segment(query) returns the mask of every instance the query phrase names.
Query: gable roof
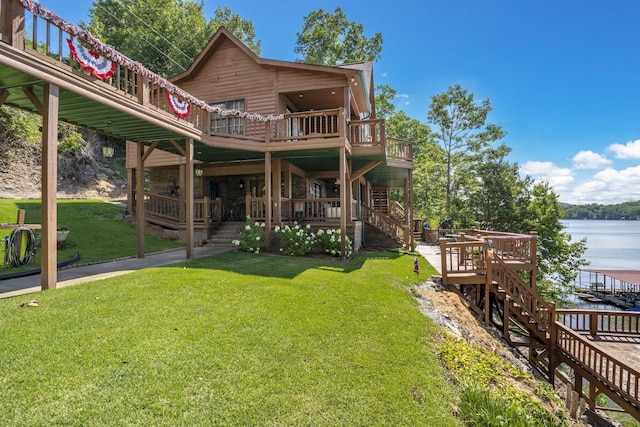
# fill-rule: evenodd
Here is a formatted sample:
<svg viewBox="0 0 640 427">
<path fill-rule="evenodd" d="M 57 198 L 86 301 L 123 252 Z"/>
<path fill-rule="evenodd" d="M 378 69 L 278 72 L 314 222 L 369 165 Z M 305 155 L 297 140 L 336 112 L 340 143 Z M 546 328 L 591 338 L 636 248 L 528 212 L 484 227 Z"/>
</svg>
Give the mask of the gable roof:
<svg viewBox="0 0 640 427">
<path fill-rule="evenodd" d="M 351 86 L 354 97 L 361 97 L 360 101 L 364 101 L 370 112 L 373 104 L 372 89 L 373 81 L 372 62 L 353 64 L 346 64 L 339 66 L 316 65 L 287 61 L 267 59 L 259 57 L 224 27 L 220 27 L 187 70 L 169 79 L 174 84 L 178 85 L 183 81 L 188 80 L 197 75 L 218 48 L 226 42 L 231 42 L 249 58 L 260 66 L 321 73 L 344 75 L 346 80 L 357 84 Z"/>
</svg>

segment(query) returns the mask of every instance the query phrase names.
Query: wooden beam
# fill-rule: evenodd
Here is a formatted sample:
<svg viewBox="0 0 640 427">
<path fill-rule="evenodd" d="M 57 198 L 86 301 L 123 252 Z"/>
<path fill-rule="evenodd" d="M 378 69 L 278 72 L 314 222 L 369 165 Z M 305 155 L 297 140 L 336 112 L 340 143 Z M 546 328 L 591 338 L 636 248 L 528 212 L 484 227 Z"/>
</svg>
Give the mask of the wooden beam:
<svg viewBox="0 0 640 427">
<path fill-rule="evenodd" d="M 143 162 L 147 160 L 147 159 L 159 144 L 161 142 L 159 141 L 155 141 L 148 147 L 150 148 L 146 149 L 142 156 L 142 158 Z"/>
<path fill-rule="evenodd" d="M 44 110 L 45 108 L 41 100 L 37 97 L 35 93 L 33 92 L 31 87 L 22 87 L 23 92 L 32 103 L 40 115 L 44 116 L 45 114 Z"/>
<path fill-rule="evenodd" d="M 356 180 L 382 163 L 382 161 L 372 161 L 364 167 L 356 171 L 352 174 L 350 178 L 351 182 L 355 181 Z"/>
<path fill-rule="evenodd" d="M 57 288 L 57 163 L 57 147 L 59 100 L 59 90 L 57 86 L 45 82 L 44 89 L 44 100 L 42 125 L 42 171 L 41 180 L 42 184 L 41 197 L 41 223 L 42 227 L 41 242 L 41 290 L 53 289 Z"/>
<path fill-rule="evenodd" d="M 4 90 L 2 91 L 0 91 L 0 106 L 2 106 L 6 101 L 10 94 L 8 91 Z"/>
<path fill-rule="evenodd" d="M 186 158 L 185 173 L 186 192 L 185 196 L 186 234 L 186 259 L 193 259 L 194 235 L 194 214 L 193 210 L 194 200 L 194 170 L 193 166 L 194 156 L 194 140 L 190 138 L 186 140 L 185 149 Z"/>
<path fill-rule="evenodd" d="M 186 158 L 187 157 L 187 153 L 185 149 L 176 141 L 174 140 L 170 140 L 171 144 L 175 147 L 182 156 Z"/>
</svg>

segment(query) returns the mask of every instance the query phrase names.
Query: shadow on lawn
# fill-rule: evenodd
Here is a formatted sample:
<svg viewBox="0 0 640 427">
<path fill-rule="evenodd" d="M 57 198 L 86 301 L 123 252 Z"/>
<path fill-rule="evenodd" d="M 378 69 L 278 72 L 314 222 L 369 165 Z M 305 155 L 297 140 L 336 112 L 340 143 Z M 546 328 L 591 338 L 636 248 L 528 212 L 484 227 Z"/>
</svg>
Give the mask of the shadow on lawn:
<svg viewBox="0 0 640 427">
<path fill-rule="evenodd" d="M 366 261 L 376 259 L 395 259 L 404 255 L 399 252 L 392 251 L 380 252 L 361 252 L 357 254 L 348 262 L 326 257 L 293 257 L 267 253 L 259 254 L 232 251 L 183 262 L 169 265 L 162 268 L 179 269 L 192 268 L 227 271 L 240 274 L 291 279 L 306 271 L 314 269 L 338 272 L 349 273 L 362 268 Z"/>
</svg>

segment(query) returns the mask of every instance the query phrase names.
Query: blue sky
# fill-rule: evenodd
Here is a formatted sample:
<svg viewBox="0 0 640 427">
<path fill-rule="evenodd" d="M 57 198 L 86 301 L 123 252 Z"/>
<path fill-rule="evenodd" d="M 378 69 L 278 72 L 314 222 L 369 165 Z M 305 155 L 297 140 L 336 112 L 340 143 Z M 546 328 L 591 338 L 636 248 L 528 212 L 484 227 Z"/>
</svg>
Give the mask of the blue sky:
<svg viewBox="0 0 640 427">
<path fill-rule="evenodd" d="M 513 149 L 509 160 L 519 163 L 522 172 L 550 182 L 562 202 L 608 204 L 640 199 L 640 80 L 637 20 L 640 15 L 640 0 L 604 0 L 469 0 L 323 1 L 240 0 L 221 2 L 205 0 L 205 13 L 211 18 L 216 7 L 227 6 L 234 12 L 253 22 L 258 40 L 262 41 L 262 57 L 283 60 L 295 60 L 296 33 L 301 30 L 304 16 L 320 8 L 332 12 L 340 6 L 348 19 L 364 25 L 366 37 L 381 31 L 384 39 L 382 58 L 374 66 L 375 84 L 389 84 L 398 92 L 397 107 L 425 124 L 431 97 L 456 84 L 474 93 L 478 100 L 489 98 L 494 109 L 488 120 L 502 127 L 507 134 L 503 142 Z M 88 21 L 89 0 L 41 0 L 41 4 L 70 22 Z"/>
</svg>

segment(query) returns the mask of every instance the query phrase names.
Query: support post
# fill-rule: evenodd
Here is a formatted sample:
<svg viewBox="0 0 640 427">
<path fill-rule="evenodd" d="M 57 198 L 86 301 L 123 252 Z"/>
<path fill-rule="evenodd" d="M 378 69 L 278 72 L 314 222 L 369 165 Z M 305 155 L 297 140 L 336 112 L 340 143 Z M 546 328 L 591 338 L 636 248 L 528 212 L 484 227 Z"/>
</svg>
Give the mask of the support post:
<svg viewBox="0 0 640 427">
<path fill-rule="evenodd" d="M 271 152 L 267 151 L 265 154 L 265 223 L 265 239 L 266 249 L 271 249 L 271 239 L 272 217 L 272 157 Z"/>
<path fill-rule="evenodd" d="M 135 211 L 135 207 L 134 202 L 135 198 L 134 195 L 135 169 L 131 168 L 127 168 L 127 210 L 129 215 L 133 215 Z"/>
<path fill-rule="evenodd" d="M 281 194 L 282 182 L 282 160 L 278 159 L 274 159 L 272 162 L 272 172 L 273 178 L 272 183 L 273 205 L 273 209 L 274 215 L 273 219 L 276 225 L 281 225 L 282 198 Z"/>
<path fill-rule="evenodd" d="M 414 251 L 416 246 L 413 236 L 414 236 L 414 228 L 413 230 L 414 224 L 414 191 L 413 184 L 412 169 L 408 169 L 409 179 L 409 184 L 408 188 L 409 192 L 409 210 L 408 208 L 409 216 L 409 225 L 411 232 L 411 251 Z"/>
<path fill-rule="evenodd" d="M 186 191 L 183 191 L 184 195 L 185 205 L 184 205 L 186 229 L 186 259 L 193 259 L 194 237 L 194 215 L 193 211 L 194 201 L 194 170 L 193 165 L 194 143 L 192 138 L 188 138 L 186 141 L 185 154 L 186 159 L 185 172 L 185 177 Z"/>
<path fill-rule="evenodd" d="M 137 258 L 144 258 L 145 254 L 145 240 L 144 233 L 145 229 L 144 225 L 145 223 L 144 194 L 144 162 L 143 158 L 145 147 L 143 142 L 137 142 L 136 157 L 136 222 L 137 244 Z"/>
<path fill-rule="evenodd" d="M 45 82 L 43 95 L 44 109 L 42 132 L 42 168 L 41 213 L 42 235 L 41 248 L 42 252 L 41 261 L 41 290 L 53 289 L 57 288 L 57 240 L 56 236 L 57 226 L 57 148 L 59 97 L 59 87 Z"/>
<path fill-rule="evenodd" d="M 349 184 L 347 180 L 346 171 L 346 151 L 345 147 L 340 147 L 339 169 L 340 183 L 340 197 L 341 213 L 340 218 L 341 240 L 341 256 L 346 257 L 346 217 L 347 209 L 345 209 L 347 204 L 347 188 Z"/>
<path fill-rule="evenodd" d="M 184 164 L 179 164 L 179 173 L 178 177 L 179 183 L 178 183 L 180 191 L 178 196 L 179 198 L 179 202 L 180 210 L 178 219 L 181 224 L 186 224 L 186 212 L 185 207 L 187 194 L 188 192 L 187 183 L 188 167 Z M 185 159 L 186 157 L 186 151 L 185 153 Z"/>
</svg>

